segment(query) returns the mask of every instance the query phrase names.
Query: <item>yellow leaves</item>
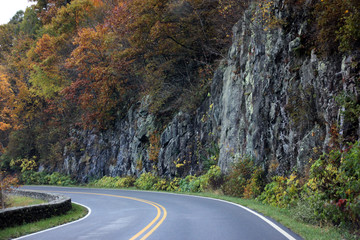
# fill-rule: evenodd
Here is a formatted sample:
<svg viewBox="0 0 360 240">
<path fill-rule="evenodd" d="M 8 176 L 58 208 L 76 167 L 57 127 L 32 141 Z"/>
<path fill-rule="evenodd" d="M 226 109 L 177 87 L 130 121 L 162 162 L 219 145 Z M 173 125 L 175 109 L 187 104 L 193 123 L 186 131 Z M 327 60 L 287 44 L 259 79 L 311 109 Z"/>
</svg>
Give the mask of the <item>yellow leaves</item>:
<svg viewBox="0 0 360 240">
<path fill-rule="evenodd" d="M 309 187 L 312 191 L 316 191 L 318 187 L 317 180 L 316 178 L 311 178 L 311 180 L 310 178 L 306 184 L 308 188 Z"/>
<path fill-rule="evenodd" d="M 260 0 L 258 4 L 259 9 L 254 12 L 254 16 L 252 17 L 252 21 L 256 22 L 256 21 L 264 25 L 263 31 L 267 31 L 276 27 L 278 27 L 284 24 L 284 21 L 276 17 L 274 12 L 275 6 L 275 2 L 272 0 Z"/>
<path fill-rule="evenodd" d="M 351 189 L 347 189 L 345 193 L 349 196 L 351 195 L 352 190 Z"/>
<path fill-rule="evenodd" d="M 11 128 L 11 125 L 0 121 L 0 131 L 5 131 Z"/>
<path fill-rule="evenodd" d="M 10 100 L 14 98 L 14 93 L 9 82 L 9 78 L 5 71 L 4 67 L 0 65 L 0 97 L 1 95 L 0 102 L 0 131 L 4 131 L 8 130 L 12 127 L 10 123 L 11 119 L 11 110 L 8 105 L 7 105 Z"/>
<path fill-rule="evenodd" d="M 175 164 L 176 168 L 180 168 L 183 167 L 187 164 L 187 161 L 185 160 L 183 161 L 179 159 L 181 158 L 179 158 L 176 160 L 172 162 Z"/>
<path fill-rule="evenodd" d="M 30 159 L 22 159 L 20 160 L 21 164 L 20 163 L 21 171 L 22 172 L 28 171 L 35 170 L 37 166 L 36 161 L 36 157 L 34 156 Z"/>
<path fill-rule="evenodd" d="M 0 94 L 2 97 L 2 98 L 7 95 L 11 92 L 10 89 L 9 78 L 6 72 L 4 67 L 0 65 Z"/>
<path fill-rule="evenodd" d="M 292 173 L 289 178 L 288 181 L 289 182 L 293 182 L 297 177 L 294 173 Z"/>
</svg>

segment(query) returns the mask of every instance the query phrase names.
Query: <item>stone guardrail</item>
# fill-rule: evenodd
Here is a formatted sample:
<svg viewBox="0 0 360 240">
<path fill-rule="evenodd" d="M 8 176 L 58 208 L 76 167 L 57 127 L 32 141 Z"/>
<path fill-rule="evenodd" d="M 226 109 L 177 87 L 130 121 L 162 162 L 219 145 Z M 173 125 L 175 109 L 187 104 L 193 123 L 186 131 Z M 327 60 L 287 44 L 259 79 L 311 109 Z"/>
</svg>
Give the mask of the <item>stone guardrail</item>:
<svg viewBox="0 0 360 240">
<path fill-rule="evenodd" d="M 0 229 L 13 226 L 19 225 L 36 221 L 54 216 L 63 214 L 69 211 L 72 207 L 70 198 L 66 196 L 58 194 L 38 192 L 34 191 L 24 190 L 16 190 L 9 193 L 12 195 L 24 196 L 34 198 L 41 199 L 48 202 L 46 203 L 40 204 L 22 207 L 18 207 L 8 208 L 0 211 Z"/>
</svg>

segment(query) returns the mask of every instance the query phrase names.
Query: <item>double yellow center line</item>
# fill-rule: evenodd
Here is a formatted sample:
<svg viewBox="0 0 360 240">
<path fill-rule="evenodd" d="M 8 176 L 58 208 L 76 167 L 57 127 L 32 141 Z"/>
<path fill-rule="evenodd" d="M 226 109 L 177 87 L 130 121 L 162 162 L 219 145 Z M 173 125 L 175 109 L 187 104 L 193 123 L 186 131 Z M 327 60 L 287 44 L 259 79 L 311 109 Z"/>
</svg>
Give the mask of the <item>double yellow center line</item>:
<svg viewBox="0 0 360 240">
<path fill-rule="evenodd" d="M 53 192 L 57 192 L 75 194 L 81 194 L 96 195 L 113 197 L 127 199 L 145 203 L 150 205 L 156 208 L 157 210 L 157 214 L 155 218 L 145 227 L 137 233 L 132 237 L 128 240 L 144 240 L 148 238 L 163 222 L 166 218 L 167 216 L 167 212 L 165 208 L 161 205 L 157 203 L 147 200 L 136 198 L 131 197 L 123 196 L 108 194 L 95 193 L 81 192 L 56 191 L 55 191 L 51 191 Z"/>
</svg>

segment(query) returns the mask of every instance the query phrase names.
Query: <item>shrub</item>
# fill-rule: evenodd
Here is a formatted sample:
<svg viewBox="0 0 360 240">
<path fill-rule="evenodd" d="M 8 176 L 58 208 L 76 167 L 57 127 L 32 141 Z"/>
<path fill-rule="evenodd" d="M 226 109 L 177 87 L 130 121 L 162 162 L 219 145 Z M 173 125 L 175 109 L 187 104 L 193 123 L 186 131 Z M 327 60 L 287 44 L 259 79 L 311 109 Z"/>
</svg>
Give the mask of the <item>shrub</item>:
<svg viewBox="0 0 360 240">
<path fill-rule="evenodd" d="M 91 185 L 98 187 L 114 188 L 116 184 L 116 183 L 119 179 L 120 178 L 116 177 L 105 176 L 100 179 L 96 180 L 91 183 Z"/>
<path fill-rule="evenodd" d="M 50 175 L 44 172 L 26 171 L 21 174 L 20 179 L 22 183 L 27 184 L 48 185 L 58 185 L 65 186 L 74 185 L 75 181 L 70 178 L 72 177 L 65 175 L 63 175 L 57 172 L 55 172 Z"/>
<path fill-rule="evenodd" d="M 91 186 L 101 187 L 110 188 L 126 188 L 134 186 L 135 180 L 136 179 L 132 176 L 121 177 L 117 176 L 115 177 L 105 176 L 100 179 L 92 181 L 88 184 Z"/>
<path fill-rule="evenodd" d="M 259 195 L 259 200 L 274 206 L 283 207 L 288 207 L 295 204 L 299 197 L 301 190 L 300 184 L 298 179 L 297 181 L 297 176 L 293 173 L 289 178 L 280 176 L 273 177 L 273 181 L 265 186 L 264 190 L 260 196 Z"/>
<path fill-rule="evenodd" d="M 26 184 L 35 184 L 40 185 L 47 184 L 47 180 L 45 179 L 46 173 L 44 172 L 26 171 L 20 175 L 20 182 Z"/>
<path fill-rule="evenodd" d="M 264 171 L 260 168 L 256 168 L 251 176 L 251 177 L 244 189 L 243 197 L 248 199 L 255 198 L 260 195 L 264 187 Z"/>
<path fill-rule="evenodd" d="M 207 172 L 207 173 L 199 177 L 200 179 L 200 188 L 203 190 L 207 190 L 212 189 L 214 190 L 221 187 L 222 183 L 223 183 L 224 177 L 219 166 L 214 165 L 210 167 L 210 168 Z"/>
<path fill-rule="evenodd" d="M 194 183 L 198 182 L 198 178 L 197 177 L 192 175 L 189 175 L 179 181 L 179 191 L 184 192 L 198 192 L 199 186 L 199 185 Z"/>
<path fill-rule="evenodd" d="M 65 186 L 74 185 L 75 183 L 76 182 L 72 180 L 70 176 L 63 175 L 57 172 L 55 172 L 50 175 L 49 176 L 49 180 L 48 184 L 51 185 L 58 185 Z"/>
<path fill-rule="evenodd" d="M 160 134 L 156 131 L 155 131 L 150 135 L 149 140 L 150 145 L 148 150 L 149 152 L 149 160 L 155 162 L 157 162 L 159 153 L 160 151 Z"/>
<path fill-rule="evenodd" d="M 238 197 L 245 197 L 249 198 L 252 197 L 256 197 L 260 193 L 263 188 L 263 170 L 259 167 L 255 165 L 251 158 L 246 157 L 235 162 L 228 176 L 226 177 L 225 182 L 222 187 L 223 192 L 227 195 Z"/>
<path fill-rule="evenodd" d="M 169 186 L 169 182 L 165 179 L 159 179 L 152 187 L 153 190 L 160 191 L 165 191 L 167 190 Z"/>
<path fill-rule="evenodd" d="M 115 187 L 120 188 L 126 188 L 133 187 L 136 180 L 133 176 L 127 176 L 125 177 L 119 178 L 115 183 Z"/>
<path fill-rule="evenodd" d="M 346 150 L 333 150 L 327 154 L 323 154 L 312 166 L 310 170 L 310 178 L 307 183 L 306 187 L 304 191 L 310 199 L 313 195 L 318 195 L 322 196 L 321 200 L 325 202 L 323 209 L 315 213 L 315 215 L 325 222 L 330 222 L 336 225 L 347 226 L 356 229 L 360 229 L 360 155 L 360 142 L 358 141 L 353 144 L 350 144 Z"/>
<path fill-rule="evenodd" d="M 316 194 L 312 195 L 307 198 L 297 201 L 295 205 L 290 210 L 295 219 L 302 221 L 306 223 L 315 224 L 319 223 L 321 220 L 320 214 L 323 210 L 324 206 L 326 205 L 325 202 L 319 194 Z"/>
<path fill-rule="evenodd" d="M 139 178 L 135 181 L 135 184 L 134 184 L 136 188 L 144 190 L 149 190 L 153 188 L 154 184 L 158 182 L 159 180 L 159 178 L 151 173 L 152 172 L 146 172 L 142 174 L 141 174 Z"/>
<path fill-rule="evenodd" d="M 176 178 L 176 177 L 170 181 L 166 190 L 169 191 L 179 191 L 179 186 L 180 178 Z"/>
<path fill-rule="evenodd" d="M 178 180 L 178 191 L 187 192 L 202 192 L 206 190 L 215 189 L 219 188 L 221 185 L 223 181 L 223 175 L 221 172 L 220 168 L 218 166 L 212 165 L 214 166 L 211 166 L 207 173 L 198 177 L 191 175 L 189 175 L 184 178 L 180 180 Z"/>
</svg>

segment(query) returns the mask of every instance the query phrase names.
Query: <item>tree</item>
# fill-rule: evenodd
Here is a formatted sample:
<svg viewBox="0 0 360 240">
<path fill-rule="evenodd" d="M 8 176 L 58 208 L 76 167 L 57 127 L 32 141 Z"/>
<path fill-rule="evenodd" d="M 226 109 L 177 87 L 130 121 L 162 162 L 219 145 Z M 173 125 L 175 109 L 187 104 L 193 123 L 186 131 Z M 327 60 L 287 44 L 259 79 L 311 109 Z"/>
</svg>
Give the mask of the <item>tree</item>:
<svg viewBox="0 0 360 240">
<path fill-rule="evenodd" d="M 11 99 L 14 99 L 14 92 L 9 81 L 9 78 L 6 72 L 4 67 L 0 65 L 0 97 L 1 95 L 0 102 L 0 147 L 1 145 L 0 154 L 4 152 L 3 146 L 6 146 L 8 141 L 8 135 L 11 130 L 15 128 L 16 130 L 16 127 L 13 122 L 12 119 L 13 118 L 10 106 L 8 104 Z"/>
<path fill-rule="evenodd" d="M 23 10 L 19 10 L 19 12 L 18 10 L 14 16 L 13 16 L 9 22 L 9 24 L 14 24 L 14 25 L 18 24 L 22 22 L 24 17 L 24 12 Z"/>
<path fill-rule="evenodd" d="M 39 16 L 44 24 L 50 23 L 53 17 L 57 15 L 57 11 L 63 6 L 65 6 L 71 2 L 73 0 L 28 0 L 31 2 L 36 2 L 35 6 L 34 7 L 37 12 L 38 12 Z"/>
<path fill-rule="evenodd" d="M 4 62 L 7 57 L 10 53 L 13 46 L 13 41 L 15 34 L 15 32 L 14 25 L 10 24 L 3 24 L 5 25 L 0 25 L 0 62 Z"/>
<path fill-rule="evenodd" d="M 358 18 L 360 15 L 360 2 L 356 0 L 328 0 L 326 1 L 320 1 L 315 4 L 314 16 L 316 20 L 317 32 L 317 46 L 320 51 L 326 55 L 330 55 L 339 51 L 343 51 L 358 50 L 360 41 L 359 23 Z"/>
<path fill-rule="evenodd" d="M 21 33 L 29 36 L 33 38 L 35 38 L 37 31 L 40 29 L 41 25 L 41 24 L 34 9 L 29 7 L 25 11 L 23 19 L 20 24 L 20 29 Z"/>
<path fill-rule="evenodd" d="M 224 13 L 236 14 L 236 11 L 230 11 L 230 1 L 198 0 L 171 1 L 166 0 L 135 0 L 131 1 L 122 1 L 119 6 L 126 9 L 121 11 L 115 10 L 111 18 L 115 29 L 119 32 L 126 35 L 132 52 L 139 63 L 144 65 L 138 68 L 142 73 L 146 86 L 147 93 L 153 96 L 152 106 L 153 112 L 159 116 L 170 115 L 186 103 L 189 99 L 201 101 L 205 92 L 202 88 L 206 89 L 209 85 L 207 78 L 202 79 L 200 73 L 209 72 L 215 63 L 215 60 L 223 56 L 223 51 L 230 42 L 230 32 L 236 18 L 232 15 L 225 15 Z M 227 9 L 227 13 L 223 10 L 225 2 Z M 239 2 L 236 6 L 242 6 Z"/>
<path fill-rule="evenodd" d="M 28 55 L 29 55 L 34 63 L 32 69 L 29 81 L 32 85 L 31 87 L 38 95 L 48 99 L 53 97 L 66 86 L 69 84 L 62 70 L 64 62 L 64 57 L 59 54 L 64 42 L 62 38 L 52 37 L 45 33 L 37 42 L 35 48 L 30 51 Z"/>
<path fill-rule="evenodd" d="M 18 180 L 16 176 L 12 176 L 3 171 L 0 171 L 0 198 L 2 209 L 5 209 L 5 192 L 10 191 L 14 188 L 17 188 L 18 186 Z"/>
<path fill-rule="evenodd" d="M 128 71 L 130 62 L 126 58 L 121 56 L 121 49 L 117 48 L 117 43 L 112 32 L 106 26 L 98 25 L 95 29 L 89 28 L 85 28 L 80 31 L 78 36 L 73 43 L 77 45 L 76 49 L 72 52 L 71 57 L 67 60 L 68 68 L 75 68 L 78 73 L 78 78 L 67 88 L 63 92 L 68 99 L 76 102 L 84 111 L 83 119 L 88 127 L 95 122 L 102 127 L 116 118 L 116 113 L 121 107 L 125 102 L 126 91 L 130 90 L 129 71 Z"/>
</svg>

